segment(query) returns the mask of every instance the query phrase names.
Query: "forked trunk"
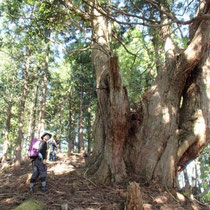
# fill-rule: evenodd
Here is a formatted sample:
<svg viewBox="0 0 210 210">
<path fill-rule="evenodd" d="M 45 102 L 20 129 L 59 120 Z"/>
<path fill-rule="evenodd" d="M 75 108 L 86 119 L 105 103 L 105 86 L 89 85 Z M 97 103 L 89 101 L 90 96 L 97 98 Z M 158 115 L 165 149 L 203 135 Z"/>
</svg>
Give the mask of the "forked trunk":
<svg viewBox="0 0 210 210">
<path fill-rule="evenodd" d="M 108 24 L 105 18 L 101 16 L 97 10 L 93 9 L 93 14 L 95 18 L 92 21 L 92 25 L 94 29 L 94 39 L 95 41 L 92 45 L 92 57 L 94 64 L 96 73 L 98 106 L 94 133 L 95 143 L 92 157 L 89 162 L 92 173 L 94 173 L 96 180 L 101 183 L 108 183 L 111 181 L 121 181 L 126 176 L 126 172 L 123 157 L 123 149 L 125 140 L 127 136 L 129 107 L 126 90 L 123 88 L 117 58 L 112 55 L 108 48 L 108 43 L 109 35 Z"/>
<path fill-rule="evenodd" d="M 209 113 L 210 85 L 208 81 L 210 77 L 209 74 L 209 61 L 210 23 L 208 19 L 201 21 L 191 42 L 184 52 L 176 56 L 173 50 L 173 45 L 171 41 L 171 48 L 167 44 L 166 65 L 161 70 L 150 90 L 147 92 L 139 103 L 139 108 L 134 115 L 134 121 L 129 134 L 126 152 L 126 160 L 127 164 L 131 165 L 134 172 L 143 176 L 149 181 L 153 179 L 157 180 L 163 185 L 169 187 L 174 187 L 176 178 L 177 171 L 181 169 L 191 160 L 195 159 L 203 149 L 209 138 Z"/>
<path fill-rule="evenodd" d="M 170 188 L 175 186 L 177 171 L 198 155 L 199 155 L 209 138 L 209 91 L 209 58 L 210 28 L 209 20 L 201 20 L 188 47 L 181 54 L 177 52 L 177 48 L 170 38 L 170 32 L 167 22 L 167 17 L 162 16 L 164 25 L 162 33 L 166 55 L 166 60 L 165 65 L 160 68 L 156 79 L 151 88 L 142 98 L 139 102 L 136 112 L 130 115 L 129 105 L 126 92 L 122 85 L 117 59 L 108 49 L 108 43 L 109 37 L 106 20 L 97 10 L 93 9 L 93 17 L 92 24 L 94 31 L 94 42 L 92 46 L 92 56 L 96 71 L 98 106 L 98 110 L 94 130 L 95 143 L 93 152 L 88 165 L 90 170 L 95 176 L 97 181 L 104 183 L 112 181 L 120 181 L 127 175 L 126 172 L 140 174 L 149 181 L 156 180 L 163 185 Z M 93 8 L 98 8 L 95 4 Z M 208 9 L 205 13 L 209 13 Z"/>
<path fill-rule="evenodd" d="M 192 74 L 188 79 L 185 88 L 183 92 L 183 103 L 180 112 L 179 139 L 179 149 L 177 155 L 177 164 L 179 172 L 189 161 L 194 159 L 200 155 L 203 150 L 205 145 L 210 142 L 210 106 L 209 108 L 210 100 L 210 47 L 208 44 L 206 49 L 205 47 L 202 58 L 197 66 L 193 70 Z"/>
</svg>

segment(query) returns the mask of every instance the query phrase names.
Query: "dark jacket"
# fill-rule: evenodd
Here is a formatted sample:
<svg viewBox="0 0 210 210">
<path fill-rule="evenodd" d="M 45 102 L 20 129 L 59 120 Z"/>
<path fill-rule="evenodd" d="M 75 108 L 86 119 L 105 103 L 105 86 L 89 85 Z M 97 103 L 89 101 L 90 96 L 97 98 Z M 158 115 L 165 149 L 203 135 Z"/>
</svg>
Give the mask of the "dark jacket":
<svg viewBox="0 0 210 210">
<path fill-rule="evenodd" d="M 46 141 L 41 141 L 40 145 L 39 146 L 39 151 L 42 155 L 44 160 L 45 159 L 47 158 L 47 145 Z"/>
</svg>

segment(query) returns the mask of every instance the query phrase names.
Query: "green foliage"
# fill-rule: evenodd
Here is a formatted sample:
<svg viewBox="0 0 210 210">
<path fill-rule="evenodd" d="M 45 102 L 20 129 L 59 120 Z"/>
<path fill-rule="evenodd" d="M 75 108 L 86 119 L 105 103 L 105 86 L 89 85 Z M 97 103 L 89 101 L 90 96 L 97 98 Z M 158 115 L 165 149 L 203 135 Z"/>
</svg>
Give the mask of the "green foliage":
<svg viewBox="0 0 210 210">
<path fill-rule="evenodd" d="M 84 130 L 87 126 L 86 120 L 87 118 L 87 110 L 89 109 L 94 112 L 96 102 L 95 87 L 95 79 L 93 70 L 92 65 L 90 61 L 90 54 L 89 51 L 78 54 L 74 54 L 67 57 L 65 62 L 61 63 L 57 66 L 50 70 L 51 76 L 49 90 L 49 94 L 47 104 L 47 117 L 49 129 L 54 131 L 54 133 L 59 133 L 61 128 L 63 138 L 67 140 L 69 129 L 75 129 L 75 124 L 79 118 L 79 106 L 81 102 L 80 97 L 81 89 L 83 92 L 83 99 L 82 99 L 84 115 Z M 73 115 L 76 122 L 70 122 L 69 116 Z M 84 131 L 84 138 L 87 136 Z"/>
<path fill-rule="evenodd" d="M 209 192 L 207 193 L 203 196 L 203 198 L 204 202 L 209 203 L 210 203 L 210 192 Z"/>
<path fill-rule="evenodd" d="M 152 43 L 148 40 L 147 42 L 144 38 L 138 27 L 136 27 L 125 32 L 123 36 L 124 42 L 126 43 L 124 48 L 122 45 L 117 48 L 117 54 L 119 58 L 120 68 L 122 69 L 123 79 L 124 84 L 127 88 L 131 103 L 135 103 L 149 86 L 155 75 L 155 70 L 152 66 L 151 61 L 151 55 L 148 50 L 152 51 Z M 127 53 L 126 49 L 129 51 Z"/>
<path fill-rule="evenodd" d="M 201 172 L 200 177 L 202 181 L 201 184 L 201 186 L 204 192 L 204 195 L 202 192 L 202 198 L 205 202 L 210 203 L 210 194 L 209 190 L 210 178 L 210 155 L 209 157 L 210 151 L 210 145 L 208 144 L 204 150 L 201 156 L 199 157 L 200 169 Z"/>
</svg>

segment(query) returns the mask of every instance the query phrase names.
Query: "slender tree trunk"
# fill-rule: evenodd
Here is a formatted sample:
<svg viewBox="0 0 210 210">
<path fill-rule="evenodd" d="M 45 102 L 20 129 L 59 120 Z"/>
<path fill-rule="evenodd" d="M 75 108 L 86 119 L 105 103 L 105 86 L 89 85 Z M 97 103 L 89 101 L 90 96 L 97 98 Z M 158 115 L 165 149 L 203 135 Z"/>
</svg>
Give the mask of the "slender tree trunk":
<svg viewBox="0 0 210 210">
<path fill-rule="evenodd" d="M 78 129 L 78 152 L 80 153 L 84 153 L 85 150 L 84 145 L 83 129 L 83 88 L 81 88 L 80 93 L 79 109 L 79 120 L 78 124 L 79 122 Z"/>
<path fill-rule="evenodd" d="M 75 124 L 74 126 L 75 122 L 74 115 L 72 113 L 72 108 L 71 93 L 71 86 L 68 91 L 68 98 L 69 114 L 69 121 L 68 136 L 68 155 L 69 157 L 74 150 L 74 148 L 75 134 L 76 136 L 75 131 Z"/>
<path fill-rule="evenodd" d="M 88 115 L 87 119 L 88 117 L 87 121 L 88 119 L 87 125 L 88 123 L 87 128 L 88 135 L 87 133 L 88 137 L 88 144 L 87 153 L 90 154 L 91 150 L 92 138 L 92 134 L 91 130 L 92 132 L 91 118 L 91 113 L 89 109 L 88 111 Z"/>
<path fill-rule="evenodd" d="M 15 169 L 15 171 L 18 173 L 22 156 L 21 157 L 22 148 L 23 132 L 24 116 L 25 104 L 27 95 L 28 87 L 28 77 L 30 65 L 30 51 L 27 51 L 28 54 L 26 58 L 26 64 L 24 74 L 23 86 L 19 109 L 18 130 L 17 144 L 16 149 Z"/>
<path fill-rule="evenodd" d="M 29 124 L 27 134 L 26 144 L 28 144 L 30 140 L 31 133 L 32 131 L 31 132 L 32 128 L 33 116 L 33 112 L 34 104 L 33 101 L 30 105 L 29 117 L 28 121 L 29 119 Z"/>
<path fill-rule="evenodd" d="M 199 167 L 199 163 L 197 159 L 195 161 L 195 172 L 194 185 L 197 189 L 201 189 L 200 181 L 199 176 L 199 169 L 198 165 Z"/>
<path fill-rule="evenodd" d="M 32 101 L 31 104 L 30 113 L 29 120 L 28 133 L 27 137 L 28 135 L 27 140 L 27 145 L 30 141 L 30 140 L 34 138 L 35 129 L 36 119 L 36 110 L 37 104 L 38 90 L 38 86 L 36 85 L 34 89 L 33 95 L 34 99 L 33 103 Z"/>
<path fill-rule="evenodd" d="M 39 120 L 38 131 L 38 135 L 39 137 L 44 130 L 45 128 L 45 119 L 46 103 L 46 98 L 47 88 L 48 80 L 47 82 L 47 77 L 46 72 L 43 77 L 43 81 L 42 94 L 40 105 Z"/>
<path fill-rule="evenodd" d="M 42 91 L 42 96 L 40 106 L 39 120 L 38 131 L 38 136 L 40 136 L 43 131 L 44 131 L 45 127 L 46 104 L 47 90 L 48 78 L 49 72 L 48 68 L 49 64 L 50 48 L 50 41 L 47 39 L 46 42 L 46 54 L 44 66 L 43 84 Z M 46 31 L 46 35 L 48 39 L 49 36 L 50 38 L 50 32 L 48 31 Z"/>
<path fill-rule="evenodd" d="M 187 169 L 186 168 L 183 170 L 185 183 L 184 190 L 185 195 L 189 197 L 192 195 L 192 185 L 191 185 L 189 180 L 189 176 L 187 172 Z"/>
<path fill-rule="evenodd" d="M 187 188 L 191 187 L 190 186 L 189 178 L 186 167 L 183 171 L 184 174 L 185 186 Z"/>
<path fill-rule="evenodd" d="M 74 119 L 71 120 L 72 123 L 70 128 L 69 129 L 68 144 L 68 156 L 70 156 L 73 151 L 74 153 L 75 139 L 76 135 L 74 123 Z"/>
<path fill-rule="evenodd" d="M 37 84 L 35 88 L 35 92 L 34 96 L 35 95 L 34 99 L 34 103 L 33 103 L 34 105 L 32 109 L 32 114 L 33 112 L 32 119 L 31 130 L 30 135 L 30 139 L 33 139 L 35 134 L 36 123 L 37 111 L 38 94 L 39 87 Z"/>
<path fill-rule="evenodd" d="M 8 112 L 7 117 L 6 126 L 4 138 L 3 150 L 2 159 L 2 167 L 3 169 L 5 162 L 6 164 L 8 150 L 9 146 L 9 136 L 11 124 L 12 111 L 12 107 L 13 103 L 9 102 L 8 105 L 7 114 Z"/>
<path fill-rule="evenodd" d="M 60 140 L 61 141 L 62 137 L 63 125 L 62 121 L 62 117 L 63 109 L 64 109 L 62 105 L 63 102 L 62 102 L 59 107 L 60 107 L 59 116 L 59 132 L 58 137 Z M 58 145 L 59 150 L 58 148 L 58 151 L 62 150 L 61 149 L 61 143 Z"/>
</svg>

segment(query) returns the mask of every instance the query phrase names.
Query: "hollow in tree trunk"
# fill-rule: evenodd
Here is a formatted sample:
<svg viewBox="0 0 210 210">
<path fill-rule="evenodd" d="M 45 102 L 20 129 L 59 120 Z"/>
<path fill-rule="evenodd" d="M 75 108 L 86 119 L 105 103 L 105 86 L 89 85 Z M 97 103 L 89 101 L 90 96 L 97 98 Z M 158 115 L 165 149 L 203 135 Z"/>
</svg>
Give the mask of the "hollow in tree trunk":
<svg viewBox="0 0 210 210">
<path fill-rule="evenodd" d="M 177 47 L 170 38 L 170 30 L 165 14 L 162 15 L 162 33 L 166 62 L 159 70 L 158 75 L 151 87 L 143 96 L 139 102 L 136 111 L 131 115 L 126 91 L 123 87 L 117 59 L 109 49 L 109 38 L 108 21 L 94 8 L 98 6 L 94 4 L 92 24 L 93 29 L 92 58 L 96 73 L 98 106 L 96 119 L 94 129 L 94 135 L 95 143 L 93 153 L 89 160 L 89 172 L 95 176 L 96 180 L 101 183 L 119 182 L 130 173 L 135 173 L 144 177 L 149 181 L 156 180 L 164 186 L 171 188 L 175 186 L 177 173 L 191 160 L 195 158 L 201 153 L 209 138 L 210 125 L 209 124 L 209 102 L 210 98 L 209 69 L 210 20 L 200 20 L 189 44 L 185 50 L 179 51 Z M 209 9 L 210 7 L 206 7 L 205 13 L 210 13 Z M 164 4 L 160 6 L 164 12 Z"/>
</svg>

